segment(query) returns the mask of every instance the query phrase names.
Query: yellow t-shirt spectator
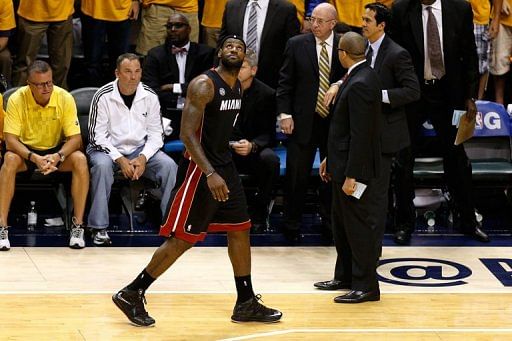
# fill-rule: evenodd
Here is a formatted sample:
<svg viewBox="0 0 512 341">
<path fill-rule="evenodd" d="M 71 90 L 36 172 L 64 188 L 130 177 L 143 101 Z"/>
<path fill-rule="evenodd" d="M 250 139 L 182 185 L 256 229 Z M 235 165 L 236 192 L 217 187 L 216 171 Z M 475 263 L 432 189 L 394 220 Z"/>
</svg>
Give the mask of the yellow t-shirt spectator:
<svg viewBox="0 0 512 341">
<path fill-rule="evenodd" d="M 490 16 L 490 9 L 491 11 L 490 3 L 489 1 L 475 0 L 469 0 L 470 3 L 472 8 L 473 14 L 473 23 L 481 25 L 485 25 L 489 24 Z"/>
<path fill-rule="evenodd" d="M 205 2 L 203 10 L 203 15 L 201 24 L 206 27 L 213 28 L 221 28 L 222 24 L 222 20 L 223 14 L 227 0 L 209 0 Z"/>
<path fill-rule="evenodd" d="M 369 0 L 333 0 L 332 2 L 335 6 L 338 13 L 338 17 L 339 21 L 344 23 L 350 26 L 357 27 L 362 27 L 362 17 L 364 10 L 364 6 L 375 1 Z"/>
<path fill-rule="evenodd" d="M 20 0 L 18 11 L 17 10 L 18 15 L 28 20 L 36 22 L 54 22 L 67 20 L 74 12 L 74 0 Z"/>
<path fill-rule="evenodd" d="M 132 7 L 132 0 L 82 0 L 81 5 L 81 11 L 85 14 L 95 19 L 115 22 L 127 20 L 129 18 L 129 14 Z"/>
<path fill-rule="evenodd" d="M 2 151 L 2 147 L 1 144 L 3 140 L 3 135 L 4 119 L 5 113 L 3 107 L 3 98 L 1 94 L 0 95 L 0 155 Z"/>
<path fill-rule="evenodd" d="M 198 12 L 199 8 L 198 4 L 198 0 L 142 0 L 142 6 L 147 6 L 151 4 L 163 5 L 166 6 L 171 7 L 177 11 L 185 13 L 194 13 Z M 216 2 L 212 0 L 206 0 L 205 3 L 205 8 L 209 2 Z M 221 15 L 222 18 L 222 12 Z"/>
<path fill-rule="evenodd" d="M 16 27 L 16 23 L 15 23 L 13 3 L 12 0 L 0 0 L 0 31 L 7 31 L 12 29 Z"/>
<path fill-rule="evenodd" d="M 53 91 L 48 104 L 44 108 L 36 103 L 29 86 L 22 87 L 9 97 L 4 124 L 4 133 L 9 133 L 18 136 L 20 141 L 31 149 L 38 150 L 47 150 L 56 147 L 62 143 L 65 137 L 69 137 L 75 135 L 80 134 L 80 128 L 77 116 L 76 104 L 72 96 L 65 90 L 57 86 L 53 86 Z"/>
</svg>

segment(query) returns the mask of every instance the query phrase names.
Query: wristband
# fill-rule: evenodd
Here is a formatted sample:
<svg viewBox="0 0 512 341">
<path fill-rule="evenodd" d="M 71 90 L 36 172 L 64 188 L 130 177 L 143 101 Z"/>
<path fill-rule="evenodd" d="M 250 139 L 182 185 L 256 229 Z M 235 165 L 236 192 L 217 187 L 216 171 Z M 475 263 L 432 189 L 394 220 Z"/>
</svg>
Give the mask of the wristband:
<svg viewBox="0 0 512 341">
<path fill-rule="evenodd" d="M 27 160 L 30 161 L 31 161 L 31 157 L 33 154 L 32 150 L 31 152 L 30 150 L 29 153 L 27 155 Z"/>
<path fill-rule="evenodd" d="M 217 172 L 214 170 L 210 172 L 211 173 L 206 174 L 206 178 L 210 177 L 211 176 L 215 173 Z"/>
</svg>

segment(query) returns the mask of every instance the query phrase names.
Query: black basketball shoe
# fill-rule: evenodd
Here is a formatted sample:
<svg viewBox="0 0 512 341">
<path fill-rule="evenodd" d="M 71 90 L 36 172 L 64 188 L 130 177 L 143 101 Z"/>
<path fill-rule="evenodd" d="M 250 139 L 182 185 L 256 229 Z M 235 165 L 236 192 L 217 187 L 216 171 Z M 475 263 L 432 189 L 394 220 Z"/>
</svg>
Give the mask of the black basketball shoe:
<svg viewBox="0 0 512 341">
<path fill-rule="evenodd" d="M 233 310 L 233 314 L 230 319 L 234 322 L 259 322 L 270 323 L 277 322 L 281 319 L 282 315 L 280 311 L 267 307 L 260 303 L 261 299 L 261 295 L 255 295 L 254 297 L 244 302 L 236 304 Z"/>
<path fill-rule="evenodd" d="M 127 317 L 131 322 L 139 326 L 150 326 L 154 324 L 155 320 L 149 316 L 147 311 L 145 309 L 144 304 L 146 304 L 146 300 L 144 295 L 144 291 L 140 288 L 138 291 L 130 290 L 125 287 L 117 293 L 112 296 L 113 301 L 116 305 Z"/>
</svg>

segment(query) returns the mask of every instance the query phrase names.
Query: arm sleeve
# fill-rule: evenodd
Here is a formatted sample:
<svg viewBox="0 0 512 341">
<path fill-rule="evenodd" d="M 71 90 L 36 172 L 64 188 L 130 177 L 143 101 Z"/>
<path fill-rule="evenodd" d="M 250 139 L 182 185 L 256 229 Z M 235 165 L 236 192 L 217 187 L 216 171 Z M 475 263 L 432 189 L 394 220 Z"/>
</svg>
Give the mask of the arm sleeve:
<svg viewBox="0 0 512 341">
<path fill-rule="evenodd" d="M 109 155 L 113 161 L 124 155 L 122 155 L 112 144 L 109 137 L 109 133 L 108 129 L 109 125 L 109 118 L 105 101 L 107 100 L 103 97 L 99 97 L 100 91 L 98 91 L 93 98 L 90 111 L 88 127 L 89 127 L 89 142 L 92 148 L 105 153 Z"/>
<path fill-rule="evenodd" d="M 149 109 L 147 123 L 147 141 L 141 153 L 145 156 L 148 161 L 163 145 L 163 130 L 159 102 L 156 96 L 147 96 L 149 103 Z"/>
</svg>

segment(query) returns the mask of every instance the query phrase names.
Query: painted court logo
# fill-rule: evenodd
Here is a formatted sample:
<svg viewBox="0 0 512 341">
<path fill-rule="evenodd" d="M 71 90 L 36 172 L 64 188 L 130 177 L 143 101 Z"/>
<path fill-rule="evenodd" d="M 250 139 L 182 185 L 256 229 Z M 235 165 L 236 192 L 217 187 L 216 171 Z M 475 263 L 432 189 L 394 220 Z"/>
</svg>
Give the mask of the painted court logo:
<svg viewBox="0 0 512 341">
<path fill-rule="evenodd" d="M 471 276 L 472 271 L 464 265 L 450 261 L 444 260 L 425 258 L 395 258 L 381 261 L 378 271 L 378 279 L 383 282 L 397 285 L 423 287 L 441 287 L 462 285 L 468 283 L 462 280 Z"/>
</svg>

